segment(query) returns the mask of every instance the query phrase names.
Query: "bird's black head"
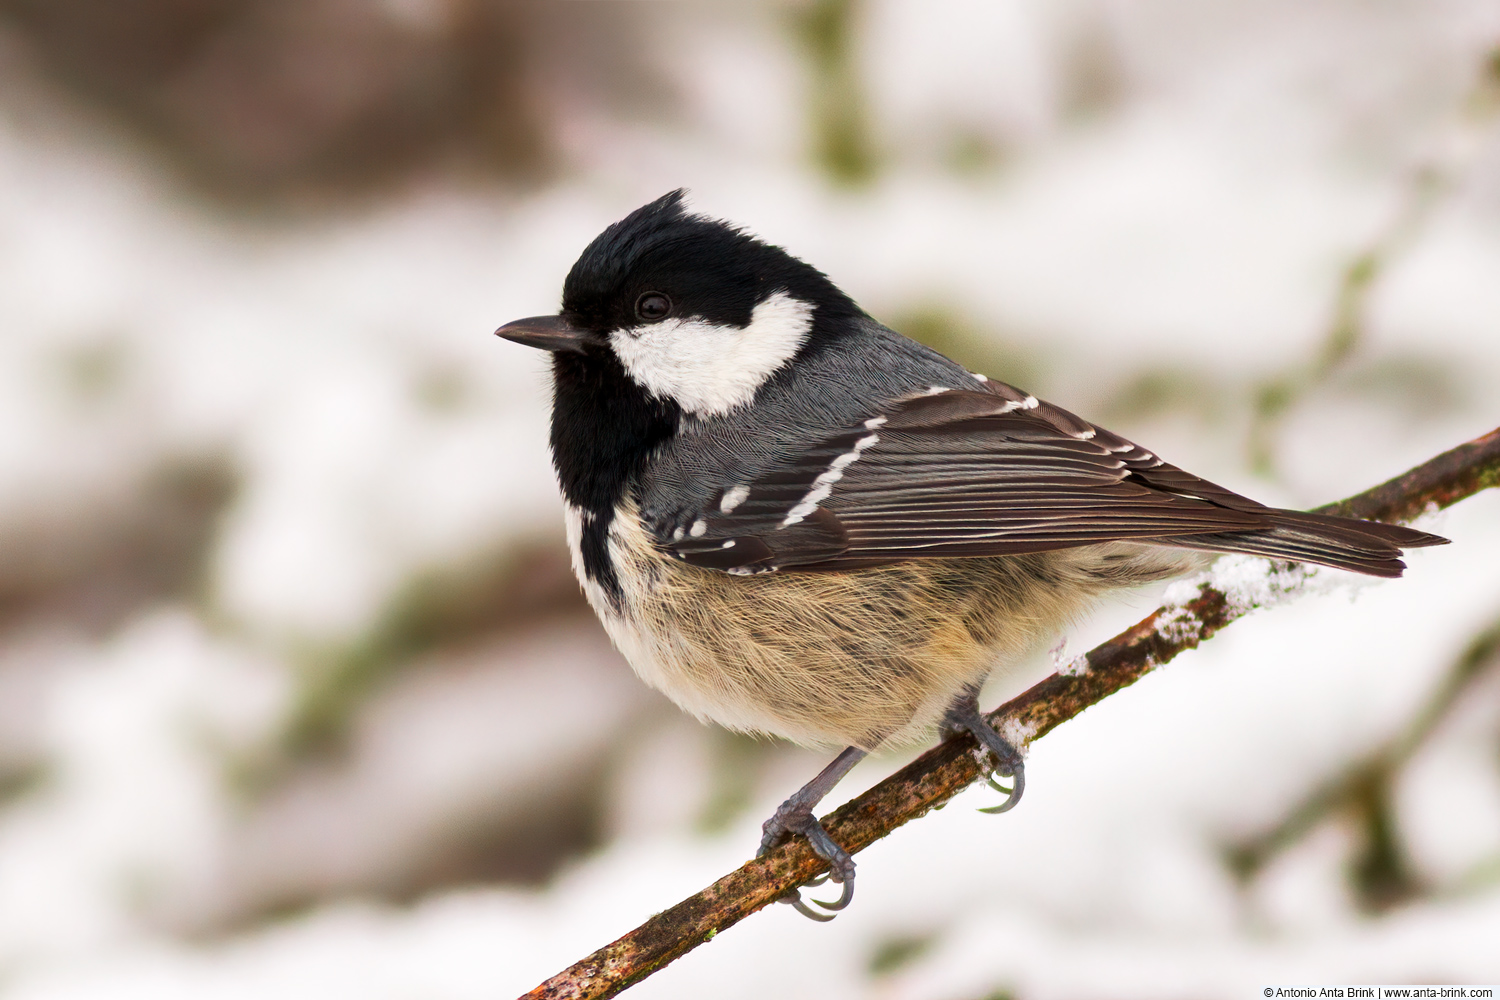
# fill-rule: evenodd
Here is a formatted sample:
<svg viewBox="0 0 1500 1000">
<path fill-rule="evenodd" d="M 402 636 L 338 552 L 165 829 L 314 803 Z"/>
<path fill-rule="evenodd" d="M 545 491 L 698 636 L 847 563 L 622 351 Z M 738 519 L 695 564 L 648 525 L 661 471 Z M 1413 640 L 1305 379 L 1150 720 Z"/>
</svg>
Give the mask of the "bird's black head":
<svg viewBox="0 0 1500 1000">
<path fill-rule="evenodd" d="M 561 316 L 518 321 L 501 329 L 500 335 L 559 353 L 556 372 L 560 381 L 579 364 L 617 366 L 650 397 L 702 416 L 719 414 L 749 402 L 761 384 L 803 350 L 837 335 L 841 320 L 863 315 L 856 305 L 817 269 L 729 224 L 686 212 L 680 188 L 638 209 L 606 229 L 584 251 L 565 279 Z"/>
<path fill-rule="evenodd" d="M 568 274 L 563 291 L 563 315 L 576 324 L 601 334 L 672 318 L 700 320 L 720 326 L 749 327 L 755 306 L 779 292 L 828 313 L 855 314 L 859 309 L 817 269 L 725 222 L 687 213 L 682 203 L 685 192 L 680 188 L 640 208 L 607 228 L 588 246 Z M 663 296 L 665 303 L 646 296 Z"/>
<path fill-rule="evenodd" d="M 862 312 L 818 270 L 728 224 L 686 213 L 680 189 L 642 207 L 608 228 L 589 245 L 565 279 L 561 314 L 514 321 L 495 331 L 505 338 L 553 352 L 554 396 L 551 444 L 562 492 L 581 520 L 580 549 L 588 575 L 618 597 L 618 588 L 607 555 L 607 530 L 616 508 L 658 448 L 678 432 L 684 413 L 708 419 L 749 403 L 762 385 L 801 353 L 836 340 Z"/>
</svg>

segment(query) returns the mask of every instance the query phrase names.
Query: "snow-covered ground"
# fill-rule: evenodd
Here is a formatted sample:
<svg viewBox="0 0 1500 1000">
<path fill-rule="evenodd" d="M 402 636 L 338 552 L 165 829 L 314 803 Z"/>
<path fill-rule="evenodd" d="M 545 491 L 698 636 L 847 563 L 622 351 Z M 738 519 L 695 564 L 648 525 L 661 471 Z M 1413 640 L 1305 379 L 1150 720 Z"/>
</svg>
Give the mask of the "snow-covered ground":
<svg viewBox="0 0 1500 1000">
<path fill-rule="evenodd" d="M 575 604 L 403 659 L 353 700 L 339 753 L 277 757 L 316 672 L 380 641 L 415 585 L 515 551 L 560 552 L 560 518 L 545 447 L 547 392 L 541 358 L 488 336 L 501 321 L 552 310 L 567 266 L 596 231 L 642 202 L 684 184 L 699 209 L 734 220 L 820 266 L 880 319 L 938 330 L 973 362 L 1146 443 L 1179 464 L 1271 503 L 1305 507 L 1356 492 L 1500 423 L 1500 16 L 1490 2 L 877 2 L 863 5 L 856 37 L 880 171 L 866 188 L 833 185 L 806 153 L 806 70 L 780 9 L 664 5 L 648 16 L 682 103 L 672 122 L 636 120 L 558 98 L 555 114 L 567 165 L 558 181 L 524 194 L 432 177 L 372 205 L 295 219 L 224 214 L 182 196 L 148 158 L 64 103 L 0 112 L 0 546 L 5 594 L 41 592 L 160 512 L 174 470 L 225 470 L 227 501 L 204 517 L 201 578 L 155 590 L 111 616 L 89 599 L 12 601 L 0 627 L 0 985 L 10 998 L 501 997 L 519 993 L 742 862 L 766 813 L 819 766 L 814 754 L 724 742 L 640 687 Z M 1036 744 L 1023 808 L 995 819 L 978 790 L 861 854 L 856 905 L 824 927 L 779 906 L 748 920 L 635 989 L 640 997 L 1246 997 L 1273 983 L 1500 982 L 1500 664 L 1472 688 L 1391 785 L 1398 848 L 1415 890 L 1378 914 L 1361 910 L 1349 874 L 1363 828 L 1334 813 L 1241 885 L 1224 860 L 1227 847 L 1274 825 L 1311 790 L 1405 728 L 1477 632 L 1500 619 L 1500 494 L 1463 502 L 1431 525 L 1455 544 L 1412 554 L 1406 579 L 1311 598 L 1249 619 Z M 538 885 L 471 861 L 452 878 L 438 871 L 466 830 L 567 808 L 585 802 L 593 835 Z M 1254 427 L 1257 388 L 1307 368 L 1325 343 L 1348 269 L 1371 251 L 1379 263 L 1358 302 L 1358 343 L 1276 422 Z M 1075 653 L 1153 607 L 1151 594 L 1108 607 L 1069 638 Z M 851 794 L 899 763 L 875 759 L 845 780 Z M 712 824 L 702 814 L 737 780 L 744 792 Z M 1257 473 L 1248 441 L 1258 433 L 1273 445 Z"/>
</svg>

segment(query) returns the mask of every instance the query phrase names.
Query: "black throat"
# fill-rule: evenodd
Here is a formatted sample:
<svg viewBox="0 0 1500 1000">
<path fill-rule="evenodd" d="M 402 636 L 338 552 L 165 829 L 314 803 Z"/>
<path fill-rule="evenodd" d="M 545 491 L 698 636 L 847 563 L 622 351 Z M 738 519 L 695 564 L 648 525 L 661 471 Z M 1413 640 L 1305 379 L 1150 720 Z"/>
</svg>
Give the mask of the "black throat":
<svg viewBox="0 0 1500 1000">
<path fill-rule="evenodd" d="M 654 398 L 631 379 L 609 349 L 593 348 L 587 354 L 559 353 L 553 356 L 554 398 L 550 441 L 553 461 L 565 501 L 583 511 L 581 553 L 586 576 L 600 585 L 618 609 L 624 595 L 608 551 L 608 532 L 618 504 L 626 498 L 654 451 L 675 433 L 682 415 L 677 403 Z"/>
</svg>

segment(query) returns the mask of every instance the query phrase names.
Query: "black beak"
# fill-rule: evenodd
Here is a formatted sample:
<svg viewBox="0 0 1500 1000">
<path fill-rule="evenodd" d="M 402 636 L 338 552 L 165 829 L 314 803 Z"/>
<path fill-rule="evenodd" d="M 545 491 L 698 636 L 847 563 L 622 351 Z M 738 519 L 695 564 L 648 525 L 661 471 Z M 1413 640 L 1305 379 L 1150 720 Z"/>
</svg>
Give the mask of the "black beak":
<svg viewBox="0 0 1500 1000">
<path fill-rule="evenodd" d="M 592 333 L 574 326 L 561 316 L 552 315 L 526 318 L 507 323 L 496 330 L 495 335 L 520 344 L 553 352 L 569 351 L 583 354 L 586 345 L 603 343 L 601 339 Z"/>
</svg>

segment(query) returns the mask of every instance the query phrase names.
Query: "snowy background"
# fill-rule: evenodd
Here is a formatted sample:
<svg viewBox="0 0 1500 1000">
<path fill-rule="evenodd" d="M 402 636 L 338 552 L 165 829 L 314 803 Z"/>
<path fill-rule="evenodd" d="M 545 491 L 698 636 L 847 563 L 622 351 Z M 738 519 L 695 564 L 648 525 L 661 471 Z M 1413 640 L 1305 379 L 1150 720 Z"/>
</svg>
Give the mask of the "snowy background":
<svg viewBox="0 0 1500 1000">
<path fill-rule="evenodd" d="M 547 389 L 542 357 L 489 335 L 502 321 L 553 310 L 567 266 L 602 226 L 672 187 L 816 264 L 890 325 L 1141 441 L 1181 465 L 1270 503 L 1307 507 L 1357 492 L 1500 422 L 1500 8 L 1488 0 L 817 0 L 772 5 L 461 0 L 0 0 L 0 994 L 8 998 L 492 998 L 516 995 L 744 861 L 769 810 L 822 765 L 819 755 L 702 728 L 635 680 L 589 615 L 568 572 L 545 442 Z M 633 990 L 644 997 L 1251 998 L 1267 983 L 1500 982 L 1500 495 L 1467 500 L 1430 525 L 1456 544 L 1413 554 L 1406 579 L 1316 598 L 1250 619 L 1038 743 L 1023 807 L 998 819 L 974 812 L 991 794 L 975 790 L 862 854 L 856 905 L 825 927 L 778 906 L 755 916 Z M 1107 608 L 1068 638 L 1077 653 L 1155 606 L 1146 593 Z M 904 761 L 872 759 L 837 794 L 852 795 Z"/>
</svg>

